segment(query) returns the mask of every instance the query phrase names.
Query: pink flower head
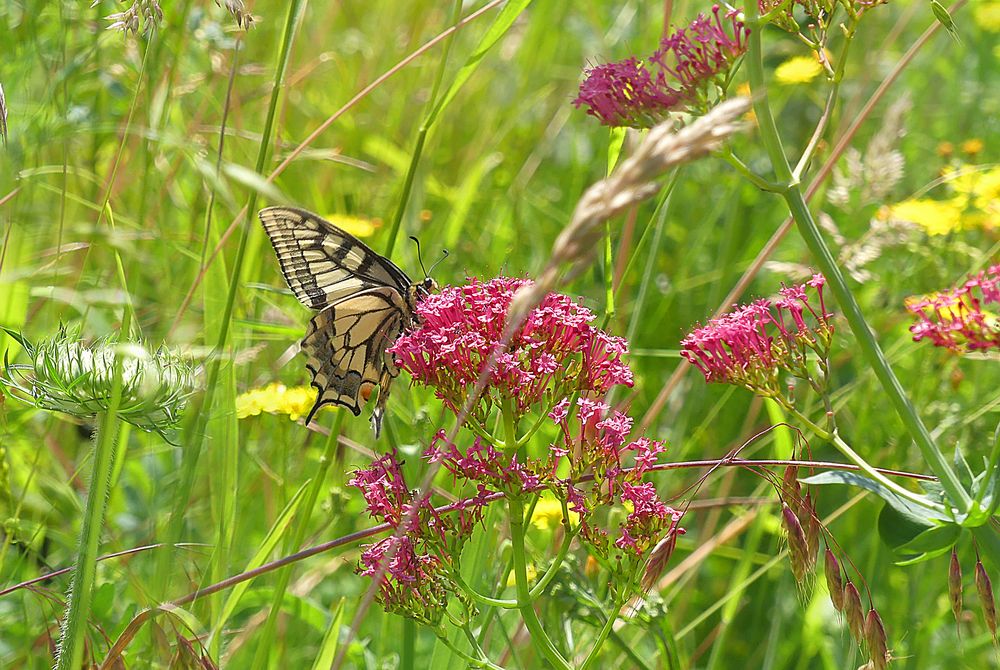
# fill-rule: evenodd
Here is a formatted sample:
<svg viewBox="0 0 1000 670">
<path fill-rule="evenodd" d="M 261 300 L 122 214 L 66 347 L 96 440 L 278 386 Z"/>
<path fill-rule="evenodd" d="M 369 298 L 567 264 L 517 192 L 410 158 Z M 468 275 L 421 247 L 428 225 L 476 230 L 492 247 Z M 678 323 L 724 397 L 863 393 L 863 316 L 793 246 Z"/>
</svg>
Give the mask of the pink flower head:
<svg viewBox="0 0 1000 670">
<path fill-rule="evenodd" d="M 359 489 L 366 501 L 370 515 L 374 518 L 388 523 L 394 527 L 398 527 L 411 500 L 411 494 L 405 482 L 398 462 L 393 451 L 372 462 L 369 468 L 356 470 L 348 483 Z"/>
<path fill-rule="evenodd" d="M 650 482 L 634 485 L 626 482 L 622 484 L 621 501 L 632 508 L 621 527 L 620 535 L 615 544 L 618 548 L 640 555 L 652 548 L 667 529 L 674 530 L 681 517 L 681 513 L 666 505 L 660 500 L 655 488 Z"/>
<path fill-rule="evenodd" d="M 514 294 L 527 280 L 502 277 L 485 282 L 473 279 L 465 286 L 448 288 L 423 300 L 416 309 L 419 326 L 401 336 L 388 351 L 393 354 L 398 365 L 408 371 L 416 382 L 432 387 L 439 398 L 457 413 L 487 365 L 493 360 L 487 386 L 480 400 L 482 409 L 512 401 L 519 415 L 550 397 L 566 397 L 575 392 L 604 394 L 615 384 L 632 385 L 632 373 L 621 359 L 628 349 L 623 339 L 610 336 L 590 324 L 596 318 L 591 311 L 564 295 L 551 293 L 528 316 L 509 344 L 500 352 L 509 305 Z"/>
<path fill-rule="evenodd" d="M 984 305 L 1000 304 L 1000 265 L 995 265 L 970 277 L 961 286 L 926 297 L 907 299 L 906 308 L 919 320 L 910 327 L 914 341 L 930 339 L 935 346 L 944 347 L 956 352 L 985 350 L 1000 346 L 1000 320 L 996 314 L 984 309 Z"/>
<path fill-rule="evenodd" d="M 431 625 L 438 623 L 447 608 L 447 598 L 450 585 L 443 565 L 437 557 L 419 552 L 411 539 L 406 536 L 385 538 L 376 543 L 364 546 L 357 572 L 362 575 L 374 578 L 382 571 L 378 599 L 388 611 L 411 617 Z"/>
<path fill-rule="evenodd" d="M 773 300 L 761 299 L 749 305 L 741 306 L 695 330 L 682 340 L 682 355 L 702 372 L 708 382 L 733 383 L 764 393 L 776 391 L 776 375 L 779 368 L 801 378 L 809 378 L 805 349 L 811 349 L 825 361 L 833 335 L 832 315 L 826 312 L 822 289 L 826 280 L 820 275 L 816 275 L 806 284 L 781 288 L 779 297 Z M 812 290 L 816 295 L 816 304 L 811 303 L 809 295 Z"/>
<path fill-rule="evenodd" d="M 663 39 L 658 50 L 642 62 L 636 57 L 587 69 L 574 105 L 578 107 L 587 106 L 587 113 L 609 126 L 650 127 L 666 118 L 668 112 L 684 107 L 700 109 L 707 106 L 710 88 L 728 73 L 735 63 L 747 50 L 747 38 L 750 32 L 738 18 L 738 12 L 731 10 L 723 14 L 720 5 L 714 5 L 711 18 L 700 13 L 686 28 L 678 29 Z"/>
</svg>

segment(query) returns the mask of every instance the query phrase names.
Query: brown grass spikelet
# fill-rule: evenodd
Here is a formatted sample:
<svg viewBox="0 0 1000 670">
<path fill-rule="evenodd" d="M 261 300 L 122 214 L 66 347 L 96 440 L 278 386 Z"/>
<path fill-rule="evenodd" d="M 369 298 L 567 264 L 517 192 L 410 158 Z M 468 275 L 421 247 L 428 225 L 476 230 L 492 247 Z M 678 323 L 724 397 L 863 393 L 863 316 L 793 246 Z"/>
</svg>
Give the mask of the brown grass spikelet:
<svg viewBox="0 0 1000 670">
<path fill-rule="evenodd" d="M 802 515 L 807 515 L 806 519 L 799 518 L 804 526 L 807 551 L 807 561 L 810 570 L 815 567 L 816 559 L 819 549 L 820 527 L 820 522 L 811 497 L 811 493 L 806 496 L 803 503 L 802 510 Z"/>
<path fill-rule="evenodd" d="M 216 0 L 216 4 L 220 6 L 224 6 L 233 16 L 237 24 L 237 26 L 244 30 L 248 30 L 253 26 L 254 20 L 251 14 L 247 10 L 243 0 Z"/>
<path fill-rule="evenodd" d="M 793 575 L 798 582 L 803 582 L 809 570 L 809 564 L 808 547 L 805 533 L 798 518 L 787 504 L 782 505 L 782 521 L 788 536 L 788 549 Z"/>
<path fill-rule="evenodd" d="M 849 579 L 844 588 L 844 607 L 843 611 L 852 635 L 859 644 L 864 640 L 865 617 L 863 611 L 859 592 L 853 583 Z"/>
<path fill-rule="evenodd" d="M 996 605 L 991 581 L 980 559 L 977 558 L 975 569 L 975 581 L 981 604 L 985 621 L 988 628 L 995 639 L 997 635 L 997 628 Z"/>
<path fill-rule="evenodd" d="M 960 621 L 960 616 L 963 602 L 962 583 L 962 572 L 960 563 L 958 559 L 956 550 L 953 548 L 951 554 L 948 577 L 949 599 L 952 611 L 957 625 Z"/>
<path fill-rule="evenodd" d="M 831 600 L 835 608 L 839 612 L 843 612 L 845 602 L 844 587 L 840 565 L 838 559 L 828 547 L 825 551 L 825 576 Z"/>
<path fill-rule="evenodd" d="M 564 277 L 563 267 L 569 265 L 564 275 L 567 280 L 579 273 L 593 256 L 604 233 L 603 223 L 634 205 L 653 196 L 661 188 L 656 180 L 668 170 L 676 166 L 693 161 L 719 148 L 725 140 L 745 126 L 741 119 L 751 105 L 749 98 L 739 97 L 725 101 L 680 130 L 676 130 L 672 120 L 665 121 L 649 130 L 633 155 L 622 161 L 611 175 L 589 187 L 577 203 L 570 223 L 556 239 L 549 259 L 533 286 L 523 286 L 515 296 L 508 310 L 508 330 L 515 328 L 523 319 Z"/>
<path fill-rule="evenodd" d="M 685 530 L 675 527 L 668 530 L 666 534 L 653 548 L 641 582 L 642 588 L 647 591 L 651 589 L 662 574 L 668 563 L 675 549 L 678 535 L 683 534 Z"/>
<path fill-rule="evenodd" d="M 782 480 L 781 493 L 786 502 L 793 510 L 797 516 L 799 512 L 798 507 L 801 501 L 801 486 L 798 481 L 799 466 L 795 465 L 790 465 L 785 468 Z"/>
<path fill-rule="evenodd" d="M 884 626 L 880 616 L 875 608 L 870 608 L 865 618 L 864 629 L 864 638 L 874 670 L 884 670 L 887 666 L 890 658 Z"/>
</svg>

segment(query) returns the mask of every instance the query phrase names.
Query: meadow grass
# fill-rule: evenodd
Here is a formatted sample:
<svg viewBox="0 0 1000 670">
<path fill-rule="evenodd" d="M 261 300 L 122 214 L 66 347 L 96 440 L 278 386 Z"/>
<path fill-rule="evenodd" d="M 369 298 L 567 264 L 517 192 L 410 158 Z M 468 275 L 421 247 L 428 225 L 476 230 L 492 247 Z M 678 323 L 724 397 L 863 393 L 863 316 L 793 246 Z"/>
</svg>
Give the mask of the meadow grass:
<svg viewBox="0 0 1000 670">
<path fill-rule="evenodd" d="M 396 379 L 382 440 L 374 441 L 367 420 L 336 409 L 319 412 L 314 431 L 280 413 L 242 414 L 239 394 L 277 382 L 296 387 L 310 380 L 297 348 L 309 316 L 286 288 L 256 211 L 276 203 L 378 221 L 366 241 L 416 278 L 421 273 L 409 234 L 418 236 L 426 258 L 450 251 L 434 273 L 442 287 L 476 277 L 541 277 L 584 192 L 608 174 L 616 138 L 573 104 L 584 67 L 653 50 L 663 30 L 664 3 L 679 23 L 708 8 L 705 2 L 535 3 L 498 25 L 499 3 L 255 3 L 253 29 L 243 32 L 223 6 L 188 0 L 167 5 L 158 29 L 128 35 L 103 29 L 119 4 L 11 2 L 0 8 L 0 74 L 8 133 L 0 152 L 0 326 L 39 342 L 68 324 L 90 340 L 114 334 L 168 346 L 198 369 L 199 386 L 169 439 L 106 416 L 104 421 L 42 411 L 9 394 L 0 396 L 0 589 L 106 554 L 153 544 L 149 549 L 95 563 L 93 596 L 74 630 L 79 656 L 100 664 L 118 639 L 127 667 L 182 667 L 199 655 L 231 668 L 328 668 L 341 655 L 347 667 L 464 668 L 471 645 L 457 628 L 443 642 L 427 628 L 362 603 L 371 581 L 354 573 L 364 538 L 344 543 L 195 600 L 185 595 L 280 558 L 375 526 L 348 474 L 391 448 L 397 449 L 410 482 L 419 482 L 429 467 L 420 455 L 438 430 L 453 425 L 431 390 Z M 647 436 L 668 441 L 667 461 L 719 459 L 743 444 L 741 458 L 788 459 L 807 442 L 811 459 L 844 460 L 831 442 L 793 429 L 797 419 L 783 407 L 731 386 L 707 385 L 679 355 L 681 338 L 721 307 L 771 294 L 817 265 L 811 248 L 792 227 L 764 258 L 759 253 L 788 217 L 789 207 L 717 156 L 676 168 L 652 197 L 613 219 L 580 272 L 558 287 L 602 315 L 606 331 L 629 338 L 635 387 L 617 392 Z M 607 622 L 608 586 L 574 544 L 535 611 L 560 648 L 580 648 L 605 635 L 591 667 L 706 668 L 845 668 L 864 664 L 819 579 L 797 584 L 789 567 L 774 487 L 742 468 L 660 471 L 650 476 L 665 499 L 694 500 L 663 579 L 627 621 Z M 1000 138 L 997 25 L 979 0 L 954 12 L 958 40 L 942 28 L 917 41 L 937 20 L 927 4 L 899 2 L 873 8 L 858 26 L 815 157 L 800 175 L 808 185 L 855 123 L 850 148 L 816 184 L 808 207 L 843 267 L 892 204 L 949 192 L 941 170 L 959 164 L 991 170 Z M 917 229 L 877 248 L 846 281 L 918 415 L 965 487 L 958 450 L 978 473 L 992 452 L 1000 385 L 995 356 L 957 356 L 911 340 L 904 298 L 953 286 L 998 258 L 996 200 L 961 208 L 968 223 L 936 236 Z M 844 486 L 815 486 L 816 511 L 871 590 L 898 667 L 996 667 L 996 649 L 980 613 L 969 533 L 958 542 L 967 587 L 957 626 L 948 597 L 948 554 L 902 568 L 891 545 L 908 532 L 877 497 Z M 894 410 L 838 302 L 829 385 L 841 435 L 875 466 L 928 474 L 932 469 Z M 65 574 L 0 596 L 0 668 L 51 668 L 71 580 Z M 508 577 L 522 552 L 538 576 L 560 551 L 561 528 L 529 525 L 525 547 L 511 546 L 503 509 L 493 507 L 462 551 L 462 577 L 473 590 L 508 599 L 524 596 Z M 766 79 L 777 130 L 793 160 L 809 145 L 832 86 L 821 77 L 798 83 L 774 80 L 775 69 L 803 51 L 794 38 L 769 27 L 759 73 L 741 71 L 732 89 L 755 76 Z M 546 667 L 524 631 L 524 610 L 483 606 L 472 626 L 493 663 L 510 668 Z M 91 482 L 108 483 L 107 511 L 84 558 L 79 543 Z M 727 144 L 755 172 L 770 171 L 760 127 L 751 124 Z M 0 347 L 13 365 L 29 363 L 16 337 L 0 330 Z M 624 161 L 639 144 L 630 133 L 619 150 Z M 766 260 L 759 273 L 742 286 L 743 272 Z M 887 78 L 891 85 L 865 107 Z M 976 538 L 989 544 L 989 525 Z"/>
</svg>

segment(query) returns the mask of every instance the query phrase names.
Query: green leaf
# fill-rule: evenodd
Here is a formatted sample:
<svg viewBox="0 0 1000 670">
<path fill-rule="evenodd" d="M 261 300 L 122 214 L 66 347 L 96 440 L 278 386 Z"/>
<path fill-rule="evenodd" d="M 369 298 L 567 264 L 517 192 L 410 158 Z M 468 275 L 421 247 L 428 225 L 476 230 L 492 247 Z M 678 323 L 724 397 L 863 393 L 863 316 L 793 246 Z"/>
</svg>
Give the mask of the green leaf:
<svg viewBox="0 0 1000 670">
<path fill-rule="evenodd" d="M 895 550 L 913 540 L 924 532 L 935 527 L 932 523 L 922 523 L 907 515 L 902 514 L 890 505 L 884 504 L 879 513 L 877 525 L 879 534 L 885 544 Z"/>
<path fill-rule="evenodd" d="M 960 445 L 955 446 L 954 462 L 956 473 L 960 481 L 966 489 L 972 490 L 975 476 L 965 457 Z"/>
<path fill-rule="evenodd" d="M 961 43 L 962 41 L 953 18 L 942 4 L 936 0 L 932 0 L 930 4 L 933 12 L 936 18 L 956 42 Z"/>
<path fill-rule="evenodd" d="M 911 555 L 912 558 L 898 564 L 907 565 L 926 560 L 940 555 L 951 549 L 960 537 L 962 530 L 961 526 L 954 524 L 946 524 L 925 530 L 908 542 L 896 548 L 897 552 L 903 555 Z"/>
<path fill-rule="evenodd" d="M 897 495 L 880 483 L 854 472 L 840 471 L 828 471 L 799 481 L 803 483 L 812 485 L 833 484 L 844 484 L 859 487 L 874 493 L 880 497 L 901 515 L 907 518 L 913 523 L 927 527 L 939 521 L 952 521 L 943 511 L 926 508 L 904 499 Z"/>
<path fill-rule="evenodd" d="M 244 571 L 250 571 L 263 565 L 267 558 L 283 537 L 306 490 L 311 480 L 306 480 L 299 488 L 286 505 L 256 552 L 247 564 Z M 225 602 L 209 637 L 214 638 L 219 634 L 228 619 L 232 614 L 241 598 L 254 580 L 248 580 L 235 585 Z"/>
<path fill-rule="evenodd" d="M 627 135 L 627 127 L 614 127 L 610 129 L 607 166 L 607 175 L 611 174 L 619 159 L 623 145 Z"/>
<path fill-rule="evenodd" d="M 332 619 L 327 629 L 321 644 L 319 652 L 315 658 L 312 666 L 312 670 L 326 669 L 332 667 L 336 655 L 343 615 L 345 599 L 341 598 L 334 609 Z"/>
<path fill-rule="evenodd" d="M 425 127 L 430 128 L 435 122 L 442 110 L 447 106 L 476 70 L 487 53 L 511 27 L 521 13 L 525 10 L 532 0 L 510 0 L 499 13 L 494 22 L 482 37 L 476 49 L 456 75 L 454 80 L 446 93 L 440 99 L 428 116 L 425 123 Z"/>
</svg>

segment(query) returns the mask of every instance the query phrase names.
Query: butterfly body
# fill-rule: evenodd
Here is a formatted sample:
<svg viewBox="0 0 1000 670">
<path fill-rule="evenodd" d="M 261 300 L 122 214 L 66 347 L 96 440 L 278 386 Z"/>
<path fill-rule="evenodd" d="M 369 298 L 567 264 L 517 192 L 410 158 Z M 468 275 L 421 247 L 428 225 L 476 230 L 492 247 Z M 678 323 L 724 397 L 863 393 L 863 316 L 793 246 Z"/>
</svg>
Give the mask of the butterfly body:
<svg viewBox="0 0 1000 670">
<path fill-rule="evenodd" d="M 287 283 L 301 303 L 319 313 L 310 321 L 302 346 L 318 397 L 306 420 L 307 425 L 321 407 L 330 404 L 344 406 L 357 416 L 377 386 L 381 390 L 371 421 L 378 436 L 391 381 L 400 372 L 387 350 L 406 328 L 414 324 L 416 304 L 437 287 L 430 277 L 415 283 L 390 260 L 378 254 L 352 235 L 320 217 L 302 209 L 287 207 L 271 207 L 260 211 L 259 216 L 274 248 Z"/>
</svg>

